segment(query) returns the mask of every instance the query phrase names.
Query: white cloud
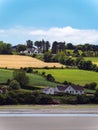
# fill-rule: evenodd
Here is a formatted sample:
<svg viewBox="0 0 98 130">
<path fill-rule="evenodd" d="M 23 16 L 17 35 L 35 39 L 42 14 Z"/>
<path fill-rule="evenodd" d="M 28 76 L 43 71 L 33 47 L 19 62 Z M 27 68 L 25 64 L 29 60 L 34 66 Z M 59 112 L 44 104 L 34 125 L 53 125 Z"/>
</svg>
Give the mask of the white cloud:
<svg viewBox="0 0 98 130">
<path fill-rule="evenodd" d="M 0 40 L 2 40 L 6 42 L 9 42 L 13 44 L 23 43 L 27 40 L 30 39 L 34 41 L 37 40 L 43 40 L 41 39 L 49 40 L 51 42 L 56 41 L 54 40 L 59 41 L 64 41 L 68 43 L 69 42 L 73 43 L 74 44 L 81 44 L 88 43 L 97 44 L 98 42 L 98 30 L 90 30 L 76 29 L 69 26 L 68 27 L 58 28 L 58 27 L 46 29 L 42 29 L 26 28 L 18 27 L 16 28 L 4 30 L 5 29 L 1 30 L 0 31 Z"/>
</svg>

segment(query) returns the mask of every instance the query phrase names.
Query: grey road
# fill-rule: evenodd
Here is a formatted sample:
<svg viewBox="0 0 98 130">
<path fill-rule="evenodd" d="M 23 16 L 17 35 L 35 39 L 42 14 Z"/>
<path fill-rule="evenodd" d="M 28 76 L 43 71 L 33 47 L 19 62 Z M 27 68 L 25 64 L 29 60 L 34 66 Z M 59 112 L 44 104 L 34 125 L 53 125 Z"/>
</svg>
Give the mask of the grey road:
<svg viewBox="0 0 98 130">
<path fill-rule="evenodd" d="M 0 117 L 0 130 L 98 130 L 98 117 Z"/>
</svg>

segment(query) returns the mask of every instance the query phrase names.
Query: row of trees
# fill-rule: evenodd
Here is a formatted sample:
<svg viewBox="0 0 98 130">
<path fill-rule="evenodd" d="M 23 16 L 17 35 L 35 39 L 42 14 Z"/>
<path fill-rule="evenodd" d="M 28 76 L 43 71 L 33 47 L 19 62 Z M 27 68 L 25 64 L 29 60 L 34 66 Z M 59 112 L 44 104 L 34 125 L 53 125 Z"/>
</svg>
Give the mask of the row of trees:
<svg viewBox="0 0 98 130">
<path fill-rule="evenodd" d="M 71 43 L 60 42 L 54 41 L 52 44 L 52 46 L 49 41 L 43 41 L 45 40 L 40 41 L 36 41 L 34 42 L 30 40 L 28 40 L 27 42 L 26 40 L 26 45 L 19 44 L 16 49 L 18 52 L 26 50 L 26 48 L 33 48 L 31 47 L 35 46 L 39 49 L 44 53 L 49 51 L 50 49 L 52 53 L 53 54 L 57 54 L 57 53 L 62 51 L 66 53 L 67 56 L 74 56 L 76 57 L 81 55 L 82 56 L 88 57 L 92 56 L 93 57 L 98 56 L 98 45 L 87 44 L 81 45 L 74 45 Z M 68 50 L 72 50 L 71 52 Z M 50 48 L 51 46 L 51 50 Z"/>
<path fill-rule="evenodd" d="M 92 70 L 98 72 L 98 66 L 94 64 L 90 61 L 85 61 L 83 57 L 77 57 L 76 59 L 68 56 L 66 56 L 65 52 L 58 52 L 58 53 L 54 55 L 50 52 L 46 52 L 43 57 L 44 61 L 47 62 L 59 62 L 65 65 L 70 66 L 76 67 L 80 69 L 87 70 Z"/>
<path fill-rule="evenodd" d="M 56 54 L 61 51 L 63 51 L 64 53 L 65 51 L 67 56 L 68 55 L 72 55 L 69 51 L 66 52 L 66 50 L 74 50 L 73 51 L 73 56 L 80 56 L 78 55 L 87 56 L 98 56 L 98 45 L 94 45 L 86 43 L 87 44 L 81 45 L 73 45 L 72 43 L 60 42 L 54 41 L 51 45 L 49 41 L 42 40 L 40 41 L 36 41 L 34 42 L 30 40 L 28 40 L 27 39 L 26 44 L 19 44 L 15 46 L 14 46 L 17 52 L 18 50 L 18 52 L 26 50 L 27 48 L 31 48 L 35 46 L 39 49 L 41 49 L 43 53 L 49 51 L 49 50 L 51 46 L 51 50 L 52 54 Z M 0 54 L 12 54 L 12 49 L 13 49 L 12 45 L 8 43 L 4 43 L 3 41 L 0 41 Z M 79 50 L 83 51 L 82 52 L 82 54 L 80 54 Z"/>
</svg>

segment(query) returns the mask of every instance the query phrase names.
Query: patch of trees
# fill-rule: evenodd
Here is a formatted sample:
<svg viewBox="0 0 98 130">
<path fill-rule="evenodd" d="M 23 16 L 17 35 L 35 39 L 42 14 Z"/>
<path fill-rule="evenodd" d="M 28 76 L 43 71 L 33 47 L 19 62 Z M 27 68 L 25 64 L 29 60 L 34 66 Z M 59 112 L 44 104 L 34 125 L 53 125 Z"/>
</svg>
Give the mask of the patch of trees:
<svg viewBox="0 0 98 130">
<path fill-rule="evenodd" d="M 19 44 L 16 46 L 16 51 L 18 52 L 25 51 L 27 47 L 25 46 L 27 45 Z"/>
<path fill-rule="evenodd" d="M 56 54 L 55 55 L 50 52 L 48 52 L 44 53 L 44 54 L 43 58 L 45 62 L 58 62 L 64 65 L 73 67 L 78 68 L 84 70 L 89 70 L 93 71 L 98 72 L 98 66 L 92 63 L 92 61 L 86 61 L 82 58 L 84 57 L 77 57 L 76 59 L 72 57 L 68 56 L 66 56 L 65 52 L 61 52 L 63 51 L 59 52 Z"/>
<path fill-rule="evenodd" d="M 12 48 L 11 44 L 7 43 L 5 43 L 2 41 L 0 41 L 0 54 L 12 54 Z"/>
<path fill-rule="evenodd" d="M 6 94 L 0 94 L 0 105 L 11 105 L 16 104 L 14 105 L 19 104 L 52 104 L 52 100 L 53 100 L 51 96 L 49 95 L 42 94 L 38 92 L 26 92 L 18 90 L 14 90 L 16 91 L 10 91 Z"/>
<path fill-rule="evenodd" d="M 66 53 L 66 56 L 72 56 L 79 57 L 77 56 L 92 57 L 90 56 L 95 57 L 97 57 L 98 55 L 98 45 L 94 45 L 92 44 L 86 43 L 82 45 L 82 44 L 75 45 L 72 43 L 61 42 L 55 41 L 50 45 L 50 42 L 48 41 L 46 41 L 42 39 L 43 40 L 33 42 L 32 40 L 27 40 L 25 45 L 21 44 L 19 44 L 15 46 L 12 47 L 11 44 L 5 43 L 2 41 L 0 41 L 0 53 L 3 54 L 12 54 L 12 49 L 16 49 L 17 52 L 24 51 L 28 48 L 30 48 L 28 49 L 35 47 L 35 45 L 38 49 L 39 50 L 44 53 L 49 51 L 49 50 L 51 46 L 51 53 L 53 54 L 57 54 L 57 53 L 62 51 Z M 80 52 L 81 50 L 81 54 Z M 72 51 L 69 51 L 70 50 Z"/>
<path fill-rule="evenodd" d="M 85 84 L 84 88 L 94 90 L 96 90 L 97 83 L 95 82 L 91 82 L 93 83 Z"/>
<path fill-rule="evenodd" d="M 35 41 L 34 44 L 35 46 L 41 49 L 43 53 L 48 51 L 50 47 L 50 45 L 49 41 L 45 41 L 43 40 L 41 41 Z"/>
</svg>

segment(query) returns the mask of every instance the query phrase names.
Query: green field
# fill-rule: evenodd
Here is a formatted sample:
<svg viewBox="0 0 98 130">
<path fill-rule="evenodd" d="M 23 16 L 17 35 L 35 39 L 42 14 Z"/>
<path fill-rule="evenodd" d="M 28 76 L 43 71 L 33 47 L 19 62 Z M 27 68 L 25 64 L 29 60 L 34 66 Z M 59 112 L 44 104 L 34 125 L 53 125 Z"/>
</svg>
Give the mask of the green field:
<svg viewBox="0 0 98 130">
<path fill-rule="evenodd" d="M 50 70 L 44 69 L 38 69 L 38 72 L 43 73 L 41 72 L 45 72 L 47 74 L 52 74 L 55 78 L 55 80 L 60 82 L 64 82 L 65 80 L 76 84 L 83 85 L 87 83 L 96 82 L 98 85 L 98 73 L 90 71 L 81 70 L 75 69 L 48 69 Z M 29 77 L 30 82 L 29 83 L 30 86 L 36 86 L 40 87 L 51 86 L 53 87 L 57 85 L 54 83 L 49 82 L 43 77 L 39 75 L 35 74 L 27 74 Z M 9 79 L 13 79 L 12 78 L 13 71 L 11 70 L 0 69 L 0 83 L 4 83 L 5 82 Z"/>
<path fill-rule="evenodd" d="M 87 83 L 96 82 L 98 85 L 98 73 L 90 71 L 81 70 L 75 69 L 48 69 L 50 70 L 42 69 L 37 70 L 41 73 L 44 72 L 47 74 L 52 74 L 55 78 L 55 80 L 60 82 L 64 82 L 65 80 L 73 83 L 83 85 Z"/>
<path fill-rule="evenodd" d="M 88 60 L 89 60 L 93 62 L 98 62 L 98 57 L 86 57 L 83 59 Z"/>
<path fill-rule="evenodd" d="M 39 75 L 35 74 L 27 74 L 29 77 L 29 85 L 34 86 L 43 87 L 48 86 L 52 86 L 52 87 L 56 85 L 55 83 L 48 82 L 46 79 Z M 0 83 L 5 83 L 8 79 L 12 79 L 13 75 L 13 71 L 11 70 L 0 69 Z"/>
</svg>

